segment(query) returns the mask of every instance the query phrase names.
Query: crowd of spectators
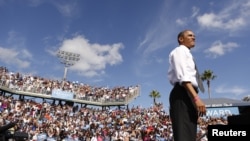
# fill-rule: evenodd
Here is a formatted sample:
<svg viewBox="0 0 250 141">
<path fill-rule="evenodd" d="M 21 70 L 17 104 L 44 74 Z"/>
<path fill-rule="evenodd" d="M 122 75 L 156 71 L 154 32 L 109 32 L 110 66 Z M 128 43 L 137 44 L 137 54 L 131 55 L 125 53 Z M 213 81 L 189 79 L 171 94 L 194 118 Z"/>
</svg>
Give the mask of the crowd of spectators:
<svg viewBox="0 0 250 141">
<path fill-rule="evenodd" d="M 56 80 L 44 78 L 39 76 L 36 76 L 28 74 L 22 74 L 18 72 L 17 73 L 13 72 L 9 72 L 7 68 L 3 67 L 0 67 L 0 84 L 1 86 L 5 86 L 10 89 L 18 92 L 18 91 L 34 93 L 41 94 L 52 95 L 52 91 L 55 90 L 61 90 L 67 92 L 69 92 L 73 94 L 73 98 L 80 100 L 92 101 L 99 102 L 125 102 L 138 96 L 140 92 L 140 88 L 139 85 L 124 87 L 126 86 L 117 86 L 113 88 L 109 88 L 106 86 L 97 87 L 75 81 L 71 82 L 71 81 Z"/>
<path fill-rule="evenodd" d="M 10 123 L 17 123 L 14 127 L 8 130 L 13 134 L 15 132 L 27 133 L 29 137 L 28 141 L 173 141 L 171 121 L 167 111 L 165 111 L 162 104 L 153 105 L 147 108 L 146 107 L 134 106 L 130 108 L 121 109 L 117 108 L 107 109 L 101 109 L 94 107 L 82 107 L 76 104 L 75 105 L 59 104 L 51 103 L 47 101 L 38 102 L 33 99 L 25 99 L 21 100 L 13 96 L 15 95 L 7 94 L 2 92 L 0 96 L 0 127 L 7 125 Z M 205 116 L 199 118 L 197 134 L 197 139 L 204 135 L 205 135 L 208 125 L 213 124 L 227 124 L 227 117 L 211 117 Z M 7 83 L 12 87 L 11 81 L 7 82 L 8 78 L 4 78 L 1 74 L 1 82 Z M 46 94 L 52 90 L 45 86 L 41 86 L 40 92 L 44 89 Z M 38 85 L 34 82 L 25 87 L 29 90 L 34 88 L 31 84 Z M 207 140 L 206 136 L 203 136 L 200 141 L 205 141 Z M 22 77 L 22 81 L 26 83 L 30 81 L 23 81 L 27 77 Z M 58 85 L 51 87 L 60 87 L 59 82 Z M 84 85 L 86 92 L 88 86 Z M 42 79 L 44 83 L 46 79 Z M 15 76 L 19 76 L 16 73 Z M 20 81 L 16 81 L 17 84 Z M 25 86 L 24 83 L 21 85 Z M 24 88 L 24 87 L 17 87 L 20 88 Z M 121 94 L 120 92 L 116 92 Z"/>
<path fill-rule="evenodd" d="M 40 103 L 30 100 L 21 101 L 17 99 L 13 98 L 13 96 L 1 95 L 0 98 L 0 127 L 11 123 L 18 122 L 13 130 L 16 132 L 23 132 L 29 134 L 29 141 L 44 141 L 45 139 L 48 141 L 172 141 L 172 130 L 171 121 L 167 112 L 163 109 L 163 105 L 159 104 L 148 108 L 138 107 L 134 107 L 127 109 L 107 109 L 103 110 L 96 108 L 64 105 L 54 105 L 45 101 Z M 199 121 L 197 137 L 198 138 L 206 133 L 207 125 L 212 124 L 227 124 L 227 118 L 223 117 L 201 117 Z M 201 141 L 206 141 L 206 135 Z"/>
</svg>

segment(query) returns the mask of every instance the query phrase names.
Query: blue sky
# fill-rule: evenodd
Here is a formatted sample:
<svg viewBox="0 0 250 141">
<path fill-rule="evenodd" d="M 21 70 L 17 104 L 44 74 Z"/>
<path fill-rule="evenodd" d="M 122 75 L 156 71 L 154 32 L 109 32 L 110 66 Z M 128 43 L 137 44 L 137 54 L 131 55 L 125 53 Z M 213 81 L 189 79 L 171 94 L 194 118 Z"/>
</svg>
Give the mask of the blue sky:
<svg viewBox="0 0 250 141">
<path fill-rule="evenodd" d="M 158 90 L 162 97 L 156 100 L 163 103 L 168 108 L 168 97 L 172 87 L 167 79 L 168 59 L 168 55 L 171 50 L 177 46 L 176 37 L 179 31 L 186 29 L 190 29 L 194 31 L 196 35 L 196 45 L 192 52 L 197 61 L 200 72 L 208 69 L 212 70 L 217 77 L 211 83 L 211 98 L 221 97 L 237 99 L 241 99 L 250 94 L 249 79 L 248 75 L 250 71 L 249 63 L 250 61 L 249 53 L 250 9 L 250 1 L 248 0 L 175 0 L 0 0 L 0 62 L 1 66 L 6 66 L 11 71 L 31 74 L 47 78 L 62 80 L 64 72 L 64 65 L 62 65 L 56 55 L 57 50 L 63 50 L 80 54 L 81 58 L 77 63 L 69 68 L 67 74 L 67 79 L 71 81 L 76 81 L 89 84 L 95 86 L 110 86 L 108 87 L 139 85 L 141 86 L 141 95 L 130 105 L 149 107 L 154 101 L 148 96 L 152 90 Z M 204 94 L 200 94 L 201 98 L 208 98 L 207 92 Z"/>
</svg>

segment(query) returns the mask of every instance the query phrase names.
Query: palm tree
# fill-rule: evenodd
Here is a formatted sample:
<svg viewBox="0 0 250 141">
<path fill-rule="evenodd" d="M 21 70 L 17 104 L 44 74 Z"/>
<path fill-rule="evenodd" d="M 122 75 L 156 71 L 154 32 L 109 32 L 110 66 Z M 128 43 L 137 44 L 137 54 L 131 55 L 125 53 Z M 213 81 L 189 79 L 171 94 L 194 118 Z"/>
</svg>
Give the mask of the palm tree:
<svg viewBox="0 0 250 141">
<path fill-rule="evenodd" d="M 209 100 L 211 98 L 211 94 L 210 85 L 211 80 L 212 80 L 216 77 L 218 77 L 212 73 L 214 72 L 210 70 L 206 70 L 202 73 L 201 77 L 202 81 L 206 81 L 207 83 L 208 90 Z"/>
<path fill-rule="evenodd" d="M 151 91 L 151 92 L 149 96 L 152 98 L 153 98 L 154 105 L 158 104 L 156 102 L 156 98 L 160 98 L 161 97 L 160 93 L 156 90 L 155 90 Z"/>
<path fill-rule="evenodd" d="M 247 96 L 242 99 L 242 100 L 248 102 L 250 101 L 250 95 Z"/>
</svg>

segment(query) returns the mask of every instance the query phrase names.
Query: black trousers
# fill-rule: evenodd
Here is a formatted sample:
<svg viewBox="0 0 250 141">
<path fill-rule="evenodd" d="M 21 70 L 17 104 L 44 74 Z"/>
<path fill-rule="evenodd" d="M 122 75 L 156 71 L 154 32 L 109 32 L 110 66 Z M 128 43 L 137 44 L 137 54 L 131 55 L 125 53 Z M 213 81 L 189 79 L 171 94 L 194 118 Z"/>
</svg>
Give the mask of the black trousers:
<svg viewBox="0 0 250 141">
<path fill-rule="evenodd" d="M 198 113 L 190 97 L 185 88 L 181 86 L 178 84 L 176 84 L 172 90 L 170 94 L 169 100 L 170 102 L 170 116 L 172 124 L 173 133 L 174 139 L 174 141 L 195 141 L 196 139 L 197 131 L 197 127 Z"/>
</svg>

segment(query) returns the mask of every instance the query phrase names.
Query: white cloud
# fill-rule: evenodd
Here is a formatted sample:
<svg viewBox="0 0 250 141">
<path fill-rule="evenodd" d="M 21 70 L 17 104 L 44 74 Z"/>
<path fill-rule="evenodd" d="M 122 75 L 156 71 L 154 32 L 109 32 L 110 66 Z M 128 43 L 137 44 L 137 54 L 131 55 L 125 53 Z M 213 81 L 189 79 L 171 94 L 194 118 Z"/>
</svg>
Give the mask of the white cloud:
<svg viewBox="0 0 250 141">
<path fill-rule="evenodd" d="M 239 47 L 239 45 L 238 44 L 233 42 L 229 42 L 224 44 L 220 41 L 215 41 L 210 48 L 206 49 L 204 52 L 210 57 L 217 58 L 215 57 L 221 56 L 228 52 L 230 52 L 235 48 Z"/>
<path fill-rule="evenodd" d="M 92 44 L 86 39 L 82 36 L 76 36 L 75 38 L 69 39 L 64 40 L 62 44 L 59 48 L 61 50 L 70 52 L 80 54 L 80 59 L 76 64 L 71 67 L 71 69 L 77 71 L 81 75 L 85 76 L 90 77 L 98 75 L 103 74 L 105 73 L 105 69 L 107 65 L 115 65 L 120 63 L 123 61 L 122 56 L 119 51 L 123 48 L 123 44 L 119 43 L 114 44 L 110 45 L 101 45 L 96 43 Z"/>
<path fill-rule="evenodd" d="M 32 55 L 28 50 L 24 49 L 20 50 L 21 55 L 22 53 L 21 57 L 24 58 L 32 59 Z"/>
<path fill-rule="evenodd" d="M 197 16 L 200 10 L 200 9 L 196 7 L 192 7 L 192 14 L 191 18 L 193 18 Z"/>
<path fill-rule="evenodd" d="M 27 68 L 30 66 L 30 62 L 28 61 L 32 60 L 32 55 L 28 50 L 24 49 L 25 47 L 26 40 L 23 36 L 18 33 L 14 31 L 10 31 L 8 34 L 7 43 L 8 44 L 4 46 L 6 47 L 0 46 L 0 61 L 6 64 L 15 66 L 18 68 Z"/>
<path fill-rule="evenodd" d="M 203 13 L 205 14 L 196 17 L 198 22 L 202 27 L 209 28 L 223 29 L 231 31 L 244 28 L 246 26 L 250 23 L 249 17 L 250 13 L 249 6 L 250 8 L 249 1 L 237 1 L 239 2 L 233 1 L 233 4 L 231 3 L 227 5 L 218 12 Z"/>
<path fill-rule="evenodd" d="M 224 94 L 222 93 L 231 94 L 239 95 L 244 94 L 248 92 L 250 92 L 246 89 L 238 86 L 227 86 L 229 87 L 223 86 L 219 86 L 221 87 L 217 87 L 215 90 L 217 94 L 218 93 Z"/>
<path fill-rule="evenodd" d="M 78 1 L 73 2 L 75 1 L 71 1 L 67 3 L 65 2 L 63 3 L 62 1 L 58 2 L 60 1 L 56 1 L 55 3 L 54 1 L 54 4 L 58 10 L 63 16 L 67 17 L 71 17 L 75 14 L 77 14 L 77 9 L 78 11 L 77 5 L 78 7 L 77 2 Z"/>
<path fill-rule="evenodd" d="M 185 25 L 186 25 L 186 19 L 182 19 L 178 18 L 176 21 L 177 24 L 182 26 Z"/>
<path fill-rule="evenodd" d="M 30 62 L 26 61 L 25 60 L 20 58 L 22 56 L 24 57 L 22 58 L 31 57 L 29 53 L 25 50 L 18 50 L 12 49 L 1 47 L 0 48 L 0 58 L 1 62 L 3 62 L 9 65 L 15 65 L 19 68 L 26 68 L 30 66 Z M 23 54 L 20 52 L 24 52 Z M 23 55 L 20 55 L 21 54 Z"/>
<path fill-rule="evenodd" d="M 175 39 L 173 42 L 172 37 L 172 36 L 176 34 L 176 31 L 174 27 L 177 25 L 185 25 L 185 17 L 184 19 L 180 18 L 176 20 L 170 20 L 168 19 L 173 19 L 174 15 L 170 12 L 169 11 L 173 7 L 169 6 L 169 5 L 168 1 L 165 1 L 161 12 L 159 15 L 155 15 L 153 20 L 152 18 L 150 25 L 151 26 L 148 26 L 145 32 L 145 36 L 140 42 L 137 50 L 140 56 L 142 56 L 142 60 L 144 61 L 139 64 L 143 64 L 151 61 L 151 55 L 161 49 L 172 43 L 175 43 Z"/>
<path fill-rule="evenodd" d="M 191 16 L 189 17 L 177 18 L 175 22 L 176 22 L 177 25 L 183 26 L 187 25 L 192 22 L 194 21 L 192 19 L 196 17 L 198 14 L 200 10 L 198 7 L 192 7 L 192 9 Z"/>
<path fill-rule="evenodd" d="M 198 21 L 199 24 L 204 27 L 210 28 L 214 28 L 229 29 L 236 29 L 245 25 L 246 25 L 246 22 L 244 18 L 243 17 L 239 17 L 234 19 L 230 19 L 229 15 L 216 15 L 213 13 L 206 14 L 208 13 L 205 14 L 201 16 L 197 17 Z"/>
</svg>

